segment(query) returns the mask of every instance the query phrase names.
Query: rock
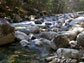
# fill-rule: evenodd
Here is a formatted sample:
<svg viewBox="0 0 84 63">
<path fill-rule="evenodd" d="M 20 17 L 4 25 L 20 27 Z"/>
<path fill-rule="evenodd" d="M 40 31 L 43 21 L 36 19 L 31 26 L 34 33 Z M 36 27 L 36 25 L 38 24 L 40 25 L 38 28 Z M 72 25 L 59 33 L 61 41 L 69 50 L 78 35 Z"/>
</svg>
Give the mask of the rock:
<svg viewBox="0 0 84 63">
<path fill-rule="evenodd" d="M 58 28 L 52 28 L 51 30 L 54 32 L 58 32 Z"/>
<path fill-rule="evenodd" d="M 60 35 L 60 34 L 56 36 L 51 42 L 51 47 L 56 50 L 57 48 L 66 47 L 68 45 L 69 41 L 67 37 L 63 35 Z"/>
<path fill-rule="evenodd" d="M 16 31 L 20 31 L 26 34 L 29 34 L 30 32 L 30 30 L 25 28 L 26 27 L 18 27 L 17 26 Z"/>
<path fill-rule="evenodd" d="M 57 54 L 59 57 L 63 57 L 62 56 L 66 58 L 71 58 L 80 60 L 82 56 L 83 55 L 81 51 L 73 49 L 64 48 L 60 48 L 57 50 Z"/>
<path fill-rule="evenodd" d="M 83 48 L 84 46 L 84 32 L 82 32 L 78 34 L 76 39 L 78 43 L 78 45 L 82 46 Z"/>
<path fill-rule="evenodd" d="M 35 24 L 42 24 L 42 21 L 37 20 L 36 22 L 35 20 Z"/>
<path fill-rule="evenodd" d="M 84 63 L 84 62 L 78 62 L 80 63 Z"/>
<path fill-rule="evenodd" d="M 61 34 L 62 35 L 66 36 L 69 40 L 74 40 L 76 38 L 77 34 L 77 32 L 71 31 L 62 31 Z"/>
<path fill-rule="evenodd" d="M 83 22 L 84 21 L 84 17 L 81 16 L 81 17 L 76 18 L 72 20 L 72 21 L 68 24 L 73 25 L 77 23 Z"/>
<path fill-rule="evenodd" d="M 51 43 L 51 41 L 47 39 L 43 38 L 40 38 L 40 42 L 41 41 L 45 44 L 50 45 Z"/>
<path fill-rule="evenodd" d="M 41 32 L 40 35 L 40 37 L 45 38 L 50 40 L 54 38 L 57 34 L 56 32 Z"/>
<path fill-rule="evenodd" d="M 12 21 L 17 23 L 22 21 L 23 20 L 19 15 L 15 14 L 14 15 L 14 21 Z"/>
<path fill-rule="evenodd" d="M 71 48 L 78 46 L 77 45 L 77 41 L 70 41 L 69 44 Z"/>
<path fill-rule="evenodd" d="M 47 22 L 46 20 L 45 25 L 52 25 L 52 22 Z"/>
<path fill-rule="evenodd" d="M 75 59 L 73 59 L 69 62 L 72 63 L 77 63 L 77 60 Z"/>
<path fill-rule="evenodd" d="M 26 40 L 22 40 L 21 39 L 20 44 L 24 47 L 30 44 L 31 43 Z"/>
<path fill-rule="evenodd" d="M 33 35 L 35 34 L 30 34 L 28 35 L 30 40 L 33 40 L 37 38 Z"/>
<path fill-rule="evenodd" d="M 19 31 L 15 31 L 15 37 L 19 40 L 28 40 L 28 38 L 27 34 L 24 33 Z"/>
<path fill-rule="evenodd" d="M 14 27 L 11 26 L 7 20 L 3 19 L 0 18 L 0 45 L 3 45 L 8 43 L 12 43 L 13 42 L 15 38 L 14 31 Z"/>
<path fill-rule="evenodd" d="M 36 34 L 40 32 L 40 28 L 37 26 L 27 26 L 26 30 L 27 29 L 29 29 L 31 33 L 35 33 Z"/>
<path fill-rule="evenodd" d="M 70 40 L 75 40 L 78 34 L 78 33 L 83 32 L 84 29 L 82 27 L 78 26 L 74 26 L 67 31 L 63 31 L 59 34 L 61 34 L 65 36 Z"/>
<path fill-rule="evenodd" d="M 41 29 L 41 32 L 46 32 L 46 29 Z"/>
<path fill-rule="evenodd" d="M 34 15 L 30 15 L 29 18 L 31 20 L 35 20 L 35 16 Z"/>
<path fill-rule="evenodd" d="M 47 58 L 44 60 L 47 62 L 49 62 L 56 58 L 58 56 L 52 56 Z"/>
<path fill-rule="evenodd" d="M 57 58 L 54 59 L 50 62 L 48 63 L 60 63 L 61 59 Z"/>
<path fill-rule="evenodd" d="M 36 44 L 34 45 L 41 46 L 43 44 L 42 41 L 38 40 L 40 39 L 34 39 L 36 40 L 31 40 Z"/>
</svg>

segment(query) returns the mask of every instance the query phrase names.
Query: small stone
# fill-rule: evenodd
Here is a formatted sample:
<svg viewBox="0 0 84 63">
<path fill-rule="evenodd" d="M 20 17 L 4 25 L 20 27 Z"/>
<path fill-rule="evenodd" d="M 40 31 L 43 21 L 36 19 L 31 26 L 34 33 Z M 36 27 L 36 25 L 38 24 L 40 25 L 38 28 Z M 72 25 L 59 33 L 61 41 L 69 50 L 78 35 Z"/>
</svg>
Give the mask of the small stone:
<svg viewBox="0 0 84 63">
<path fill-rule="evenodd" d="M 41 32 L 46 32 L 46 29 L 41 29 Z"/>
<path fill-rule="evenodd" d="M 30 40 L 33 40 L 37 38 L 33 35 L 35 34 L 29 34 L 28 36 Z"/>
<path fill-rule="evenodd" d="M 69 44 L 72 48 L 75 47 L 76 47 L 77 43 L 77 41 L 70 41 Z"/>
<path fill-rule="evenodd" d="M 32 41 L 36 42 L 35 43 L 35 45 L 40 46 L 43 44 L 42 41 L 38 40 L 40 39 L 36 39 Z"/>
</svg>

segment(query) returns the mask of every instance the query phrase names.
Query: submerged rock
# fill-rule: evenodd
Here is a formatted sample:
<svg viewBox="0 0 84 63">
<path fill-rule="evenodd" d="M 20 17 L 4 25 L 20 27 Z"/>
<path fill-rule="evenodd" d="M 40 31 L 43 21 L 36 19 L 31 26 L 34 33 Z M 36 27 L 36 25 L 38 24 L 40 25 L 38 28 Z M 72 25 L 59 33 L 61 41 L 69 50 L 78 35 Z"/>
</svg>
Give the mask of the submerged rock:
<svg viewBox="0 0 84 63">
<path fill-rule="evenodd" d="M 14 31 L 14 27 L 11 26 L 8 21 L 4 20 L 5 19 L 0 19 L 0 45 L 2 45 L 13 42 L 15 38 Z"/>
</svg>

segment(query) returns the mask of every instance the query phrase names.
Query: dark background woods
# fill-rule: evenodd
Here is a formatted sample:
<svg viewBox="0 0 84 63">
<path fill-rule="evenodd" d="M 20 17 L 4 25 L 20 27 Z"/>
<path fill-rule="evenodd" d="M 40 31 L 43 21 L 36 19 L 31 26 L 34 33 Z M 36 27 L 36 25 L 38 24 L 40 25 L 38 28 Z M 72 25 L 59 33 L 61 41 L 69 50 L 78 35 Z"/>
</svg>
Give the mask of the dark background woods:
<svg viewBox="0 0 84 63">
<path fill-rule="evenodd" d="M 11 18 L 14 13 L 20 15 L 18 16 L 29 15 L 33 15 L 31 14 L 35 15 L 43 11 L 45 11 L 51 14 L 65 13 L 68 12 L 80 11 L 84 10 L 84 5 L 83 7 L 84 3 L 84 0 L 0 0 L 0 17 L 7 16 L 11 16 Z"/>
</svg>

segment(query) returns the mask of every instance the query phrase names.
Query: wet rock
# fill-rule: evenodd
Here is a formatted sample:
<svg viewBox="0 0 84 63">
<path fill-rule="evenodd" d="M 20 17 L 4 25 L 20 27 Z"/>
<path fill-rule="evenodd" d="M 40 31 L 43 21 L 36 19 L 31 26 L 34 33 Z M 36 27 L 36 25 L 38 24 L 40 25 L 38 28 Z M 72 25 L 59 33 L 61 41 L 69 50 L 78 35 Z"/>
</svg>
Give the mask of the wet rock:
<svg viewBox="0 0 84 63">
<path fill-rule="evenodd" d="M 46 32 L 46 29 L 41 29 L 41 32 Z"/>
<path fill-rule="evenodd" d="M 54 38 L 57 34 L 56 32 L 41 32 L 40 35 L 40 37 L 45 38 L 50 40 Z"/>
<path fill-rule="evenodd" d="M 24 33 L 19 31 L 15 31 L 15 37 L 19 40 L 28 40 L 28 38 L 27 34 Z"/>
<path fill-rule="evenodd" d="M 0 45 L 3 45 L 8 43 L 12 43 L 13 42 L 15 38 L 14 31 L 14 27 L 11 26 L 7 20 L 3 19 L 0 18 Z"/>
<path fill-rule="evenodd" d="M 37 20 L 36 22 L 35 20 L 35 24 L 42 24 L 42 21 Z"/>
<path fill-rule="evenodd" d="M 78 34 L 76 39 L 78 43 L 78 45 L 79 45 L 83 47 L 84 47 L 84 32 L 80 32 L 82 33 Z"/>
<path fill-rule="evenodd" d="M 37 38 L 33 35 L 35 34 L 29 34 L 28 36 L 30 40 L 33 40 Z"/>
<path fill-rule="evenodd" d="M 56 58 L 58 56 L 52 56 L 47 58 L 44 60 L 47 62 L 49 62 Z"/>
<path fill-rule="evenodd" d="M 35 16 L 34 15 L 30 15 L 29 18 L 31 20 L 35 20 Z"/>
<path fill-rule="evenodd" d="M 47 39 L 43 38 L 40 38 L 40 42 L 41 41 L 45 44 L 50 45 L 51 43 L 51 41 Z"/>
<path fill-rule="evenodd" d="M 40 32 L 40 28 L 37 26 L 27 26 L 26 30 L 27 29 L 29 29 L 31 33 L 35 33 L 36 34 Z"/>
<path fill-rule="evenodd" d="M 54 32 L 58 32 L 58 28 L 52 28 L 51 30 Z"/>
<path fill-rule="evenodd" d="M 73 59 L 73 61 L 72 59 L 70 63 L 75 63 L 79 62 L 75 59 Z"/>
<path fill-rule="evenodd" d="M 69 40 L 75 40 L 76 36 L 77 36 L 77 32 L 71 31 L 62 31 L 61 34 L 62 35 L 66 36 Z"/>
<path fill-rule="evenodd" d="M 54 59 L 50 62 L 48 63 L 60 63 L 61 59 L 60 58 L 56 58 Z"/>
<path fill-rule="evenodd" d="M 70 41 L 69 44 L 71 48 L 73 48 L 77 46 L 77 41 Z"/>
<path fill-rule="evenodd" d="M 25 28 L 26 27 L 18 27 L 17 26 L 16 31 L 20 31 L 26 34 L 30 34 L 30 30 Z"/>
<path fill-rule="evenodd" d="M 60 34 L 56 36 L 51 42 L 51 47 L 56 50 L 57 48 L 66 47 L 68 45 L 69 41 L 67 37 L 63 35 L 60 35 Z M 54 48 L 54 46 L 55 46 L 55 47 Z"/>
<path fill-rule="evenodd" d="M 75 19 L 74 19 L 68 24 L 73 25 L 75 25 L 73 24 L 79 23 L 84 21 L 84 17 L 79 17 Z"/>
<path fill-rule="evenodd" d="M 14 22 L 18 23 L 22 21 L 23 20 L 19 15 L 15 14 L 14 15 L 14 21 L 12 22 L 16 23 Z"/>
<path fill-rule="evenodd" d="M 22 40 L 21 39 L 20 44 L 24 47 L 30 44 L 31 43 L 26 40 Z"/>
<path fill-rule="evenodd" d="M 43 44 L 42 41 L 38 40 L 40 39 L 34 39 L 36 40 L 31 40 L 36 44 L 34 45 L 41 46 Z"/>
<path fill-rule="evenodd" d="M 75 59 L 67 58 L 63 58 L 55 57 L 57 58 L 53 58 L 53 60 L 48 63 L 75 63 L 79 62 Z"/>
<path fill-rule="evenodd" d="M 82 55 L 83 55 L 81 51 L 73 49 L 61 48 L 60 47 L 57 51 L 57 55 L 60 57 L 62 57 L 62 56 L 66 58 L 70 58 L 79 59 L 77 60 L 81 59 Z"/>
<path fill-rule="evenodd" d="M 52 22 L 47 22 L 46 20 L 45 25 L 52 25 Z"/>
</svg>

